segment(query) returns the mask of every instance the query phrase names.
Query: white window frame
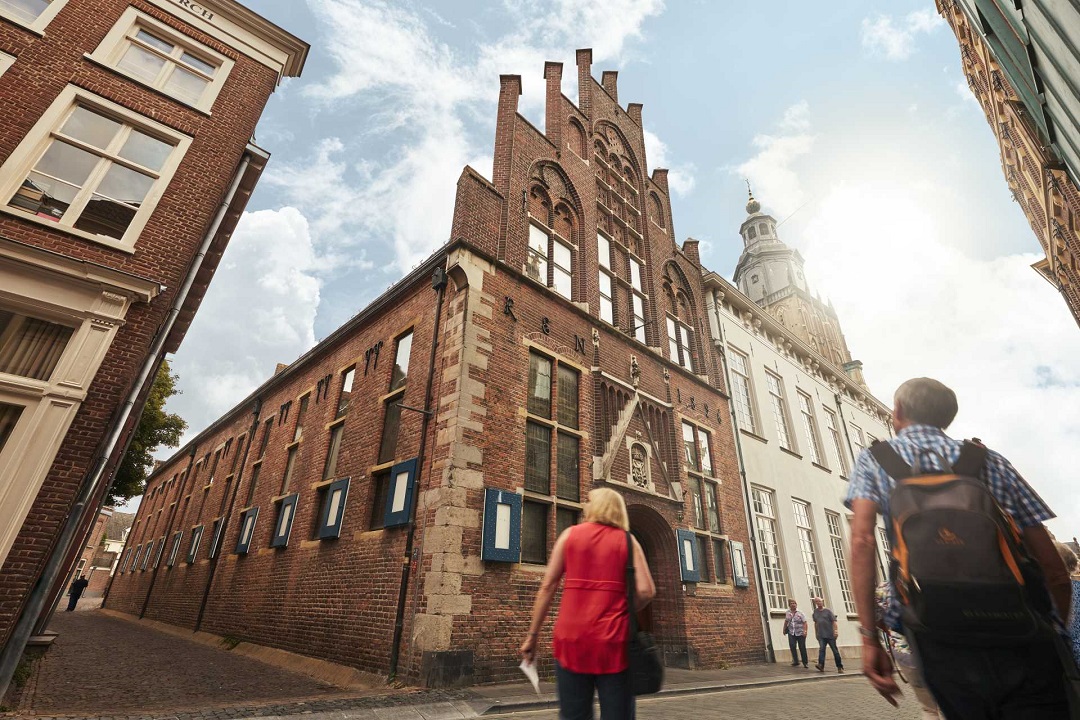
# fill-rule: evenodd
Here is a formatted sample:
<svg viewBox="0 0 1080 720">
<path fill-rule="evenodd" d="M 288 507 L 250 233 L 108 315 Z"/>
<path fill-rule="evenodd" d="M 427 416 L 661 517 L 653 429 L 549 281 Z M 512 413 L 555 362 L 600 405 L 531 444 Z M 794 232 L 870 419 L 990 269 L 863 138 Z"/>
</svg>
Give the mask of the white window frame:
<svg viewBox="0 0 1080 720">
<path fill-rule="evenodd" d="M 812 510 L 810 504 L 804 501 L 792 498 L 792 503 L 795 522 L 808 590 L 811 598 L 818 597 L 825 599 L 820 563 L 818 561 L 812 521 Z"/>
<path fill-rule="evenodd" d="M 86 57 L 139 84 L 157 91 L 183 104 L 209 114 L 234 65 L 234 61 L 134 8 L 129 7 L 93 52 Z M 217 66 L 217 70 L 207 85 L 198 101 L 194 102 L 170 93 L 162 86 L 166 76 L 160 74 L 158 81 L 149 83 L 117 65 L 129 45 L 129 40 L 140 28 L 169 42 L 203 61 Z M 167 60 L 175 65 L 175 61 Z"/>
<path fill-rule="evenodd" d="M 848 464 L 845 455 L 843 441 L 839 429 L 836 412 L 827 407 L 823 406 L 826 417 L 826 427 L 830 435 L 838 461 L 838 468 L 841 476 L 848 476 Z"/>
<path fill-rule="evenodd" d="M 814 403 L 810 395 L 801 390 L 797 390 L 800 413 L 802 417 L 804 429 L 808 439 L 808 444 L 807 448 L 812 462 L 817 465 L 824 467 L 825 465 L 816 418 L 813 411 Z"/>
<path fill-rule="evenodd" d="M 853 443 L 857 449 L 855 453 L 856 460 L 866 448 L 866 444 L 865 437 L 861 428 L 853 423 L 851 424 Z"/>
<path fill-rule="evenodd" d="M 756 433 L 756 416 L 753 404 L 753 387 L 748 366 L 748 355 L 734 348 L 729 346 L 729 367 L 732 372 L 732 385 L 731 392 L 734 402 L 737 420 L 747 426 L 742 428 L 752 433 Z"/>
<path fill-rule="evenodd" d="M 666 318 L 669 350 L 669 359 L 674 363 L 694 373 L 693 360 L 692 341 L 694 330 L 678 318 L 669 313 Z"/>
<path fill-rule="evenodd" d="M 16 16 L 11 10 L 6 9 L 0 4 L 0 16 L 14 23 L 32 31 L 39 35 L 43 35 L 46 28 L 52 20 L 66 4 L 68 0 L 50 0 L 49 4 L 37 18 L 30 23 L 25 20 Z"/>
<path fill-rule="evenodd" d="M 645 267 L 644 263 L 631 253 L 629 263 L 632 290 L 631 297 L 631 314 L 634 337 L 641 343 L 646 343 L 645 327 L 646 323 L 645 316 L 648 297 L 645 293 L 643 282 Z"/>
<path fill-rule="evenodd" d="M 13 65 L 16 60 L 16 57 L 0 51 L 0 77 Z"/>
<path fill-rule="evenodd" d="M 192 142 L 192 138 L 108 100 L 70 84 L 65 88 L 0 168 L 0 212 L 123 251 L 134 253 L 136 243 Z M 27 211 L 8 204 L 53 141 L 52 133 L 60 129 L 78 105 L 106 114 L 121 123 L 165 140 L 174 146 L 122 238 L 117 239 L 77 229 L 73 226 L 40 218 Z M 95 175 L 103 171 L 100 163 L 80 191 L 80 196 L 91 193 L 96 185 Z M 108 157 L 98 149 L 95 154 Z"/>
<path fill-rule="evenodd" d="M 842 527 L 839 514 L 831 511 L 826 510 L 825 515 L 830 539 L 830 543 L 840 582 L 845 612 L 849 615 L 856 615 L 856 606 L 854 600 L 853 590 L 847 565 L 847 558 L 843 544 Z"/>
<path fill-rule="evenodd" d="M 752 486 L 752 509 L 754 517 L 754 530 L 758 540 L 762 566 L 762 580 L 765 584 L 766 596 L 770 611 L 781 612 L 788 608 L 788 595 L 784 578 L 783 557 L 780 546 L 778 523 L 776 516 L 775 495 L 772 491 L 761 487 Z M 769 559 L 774 560 L 775 565 L 770 567 L 767 563 Z"/>
<path fill-rule="evenodd" d="M 766 370 L 767 387 L 774 415 L 775 427 L 780 447 L 790 451 L 795 452 L 784 388 L 783 379 L 778 375 Z"/>
<path fill-rule="evenodd" d="M 527 277 L 544 285 L 568 300 L 572 300 L 573 292 L 574 264 L 574 254 L 578 249 L 569 239 L 565 239 L 534 217 L 530 216 L 529 233 L 526 264 L 523 269 Z M 556 263 L 555 245 L 560 245 L 570 253 L 570 266 L 566 267 Z M 558 287 L 555 277 L 556 273 L 564 273 L 568 276 L 570 285 L 568 294 L 563 293 Z M 540 269 L 538 278 L 534 277 L 528 272 L 529 258 L 535 257 Z M 539 248 L 534 247 L 534 241 L 540 239 L 540 235 L 544 236 L 545 248 L 542 254 Z"/>
</svg>

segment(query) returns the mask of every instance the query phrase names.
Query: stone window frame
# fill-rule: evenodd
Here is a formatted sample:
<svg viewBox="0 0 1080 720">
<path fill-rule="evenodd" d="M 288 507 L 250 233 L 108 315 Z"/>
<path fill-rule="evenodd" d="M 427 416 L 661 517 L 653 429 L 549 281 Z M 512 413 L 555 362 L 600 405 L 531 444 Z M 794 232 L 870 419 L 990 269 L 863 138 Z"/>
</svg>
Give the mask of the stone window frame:
<svg viewBox="0 0 1080 720">
<path fill-rule="evenodd" d="M 68 84 L 61 92 L 0 168 L 0 212 L 61 232 L 128 253 L 135 253 L 138 239 L 153 214 L 190 147 L 193 138 L 152 119 L 77 86 Z M 156 178 L 122 238 L 118 239 L 85 231 L 59 222 L 40 218 L 28 211 L 8 204 L 52 143 L 55 135 L 79 105 L 107 116 L 127 127 L 135 128 L 172 145 L 173 149 L 156 173 Z M 101 179 L 104 166 L 99 162 L 79 192 L 78 198 L 89 194 Z M 112 157 L 103 150 L 94 149 L 93 154 L 103 158 Z"/>
<path fill-rule="evenodd" d="M 825 455 L 819 426 L 814 409 L 816 404 L 810 393 L 796 387 L 797 400 L 804 431 L 807 436 L 807 449 L 811 460 L 814 465 L 823 468 L 827 467 L 825 463 Z"/>
<path fill-rule="evenodd" d="M 758 540 L 762 565 L 761 581 L 764 585 L 766 601 L 770 614 L 781 614 L 787 611 L 788 607 L 787 603 L 788 595 L 786 574 L 784 566 L 784 551 L 776 505 L 776 494 L 773 489 L 763 486 L 751 485 L 751 512 L 753 523 L 752 532 Z M 775 567 L 765 567 L 766 556 L 775 561 Z M 766 533 L 773 537 L 771 543 L 765 538 Z M 769 512 L 764 509 L 767 503 Z"/>
<path fill-rule="evenodd" d="M 14 56 L 4 52 L 0 51 L 0 78 L 14 64 L 17 58 Z"/>
<path fill-rule="evenodd" d="M 52 20 L 63 8 L 67 4 L 68 0 L 49 0 L 49 4 L 36 19 L 29 21 L 19 17 L 12 10 L 4 8 L 0 5 L 0 17 L 1 17 L 38 35 L 44 35 L 44 31 Z"/>
<path fill-rule="evenodd" d="M 161 289 L 156 283 L 107 268 L 87 264 L 38 248 L 30 247 L 0 238 L 0 305 L 23 313 L 66 324 L 74 330 L 49 377 L 42 381 L 0 372 L 0 401 L 23 408 L 0 453 L 0 566 L 5 560 L 45 480 L 46 475 L 132 303 L 151 301 Z"/>
<path fill-rule="evenodd" d="M 710 584 L 729 587 L 733 585 L 735 575 L 730 557 L 731 539 L 725 531 L 720 496 L 721 480 L 716 477 L 711 444 L 712 430 L 686 417 L 679 417 L 679 445 L 681 457 L 687 473 L 687 480 L 685 484 L 684 499 L 691 503 L 690 530 L 694 535 L 700 562 L 700 584 Z M 697 455 L 697 465 L 693 466 L 688 460 L 685 447 L 685 428 L 692 430 L 694 448 Z M 710 497 L 715 505 L 716 530 L 711 526 Z M 701 459 L 707 453 L 711 470 L 706 474 Z M 702 525 L 697 525 L 697 503 L 701 503 Z M 717 566 L 718 559 L 723 570 L 722 579 L 718 579 Z M 697 483 L 697 492 L 693 490 Z"/>
<path fill-rule="evenodd" d="M 133 7 L 128 7 L 92 53 L 87 53 L 84 57 L 111 70 L 138 84 L 160 93 L 178 102 L 209 115 L 213 106 L 234 66 L 234 61 L 200 42 Z M 194 102 L 170 93 L 162 86 L 166 77 L 160 73 L 156 81 L 148 82 L 118 66 L 122 54 L 131 43 L 130 39 L 140 28 L 173 44 L 182 52 L 186 52 L 204 62 L 216 66 L 216 70 L 199 99 Z M 180 65 L 173 59 L 165 62 Z"/>
<path fill-rule="evenodd" d="M 821 559 L 822 555 L 819 549 L 812 516 L 813 509 L 811 503 L 796 497 L 791 498 L 793 516 L 799 548 L 800 557 L 802 561 L 807 588 L 811 598 L 819 597 L 826 601 L 826 606 L 829 606 L 825 592 L 825 584 L 823 575 Z"/>
<path fill-rule="evenodd" d="M 548 474 L 548 492 L 544 493 L 525 488 L 523 475 L 520 491 L 522 495 L 521 548 L 520 565 L 545 567 L 560 527 L 570 527 L 564 523 L 568 513 L 575 513 L 575 524 L 579 521 L 584 504 L 581 494 L 582 453 L 588 440 L 588 434 L 581 426 L 581 382 L 588 372 L 586 368 L 546 347 L 526 341 L 526 358 L 529 364 L 534 354 L 551 362 L 551 378 L 549 418 L 529 411 L 527 403 L 522 410 L 526 428 L 530 424 L 548 429 L 552 440 L 549 444 Z M 560 435 L 571 436 L 578 440 L 578 500 L 560 497 L 558 487 L 558 439 Z M 559 370 L 562 365 L 576 373 L 578 385 L 578 409 L 577 428 L 559 421 L 558 402 Z M 525 558 L 526 507 L 535 507 L 544 506 L 544 532 L 545 540 L 543 562 Z"/>
<path fill-rule="evenodd" d="M 766 389 L 769 396 L 774 418 L 774 428 L 776 432 L 779 447 L 791 453 L 798 453 L 792 426 L 790 410 L 783 378 L 777 373 L 766 368 Z"/>
<path fill-rule="evenodd" d="M 408 378 L 410 374 L 406 367 L 406 373 L 399 385 L 393 371 L 398 366 L 398 354 L 403 340 L 409 337 L 409 359 L 412 360 L 412 344 L 416 336 L 415 332 L 417 323 L 411 322 L 408 326 L 394 334 L 394 358 L 387 392 L 379 398 L 383 416 L 379 438 L 377 464 L 373 471 L 388 468 L 399 460 L 398 449 L 401 425 L 401 406 L 409 387 Z M 386 445 L 388 437 L 387 432 L 392 421 L 394 425 L 392 448 Z"/>
<path fill-rule="evenodd" d="M 756 405 L 755 389 L 750 362 L 750 355 L 730 343 L 727 348 L 729 355 L 728 365 L 733 377 L 731 392 L 736 418 L 739 422 L 739 429 L 753 434 L 758 434 L 759 411 Z M 744 387 L 736 388 L 736 375 Z M 744 427 L 742 423 L 744 419 L 749 419 L 749 427 Z M 735 358 L 738 359 L 740 367 L 735 367 Z M 745 402 L 745 407 L 741 405 L 740 400 Z"/>
</svg>

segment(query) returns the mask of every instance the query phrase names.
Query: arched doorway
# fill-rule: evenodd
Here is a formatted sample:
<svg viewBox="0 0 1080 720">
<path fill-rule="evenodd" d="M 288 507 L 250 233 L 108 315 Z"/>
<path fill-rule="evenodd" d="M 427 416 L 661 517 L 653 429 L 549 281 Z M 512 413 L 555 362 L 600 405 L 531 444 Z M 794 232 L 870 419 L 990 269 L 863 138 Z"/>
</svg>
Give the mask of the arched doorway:
<svg viewBox="0 0 1080 720">
<path fill-rule="evenodd" d="M 627 505 L 632 533 L 641 545 L 657 588 L 657 595 L 653 602 L 638 614 L 639 626 L 653 635 L 664 656 L 665 664 L 672 667 L 689 667 L 689 657 L 683 605 L 680 567 L 674 531 L 667 522 L 655 509 L 642 505 Z"/>
</svg>

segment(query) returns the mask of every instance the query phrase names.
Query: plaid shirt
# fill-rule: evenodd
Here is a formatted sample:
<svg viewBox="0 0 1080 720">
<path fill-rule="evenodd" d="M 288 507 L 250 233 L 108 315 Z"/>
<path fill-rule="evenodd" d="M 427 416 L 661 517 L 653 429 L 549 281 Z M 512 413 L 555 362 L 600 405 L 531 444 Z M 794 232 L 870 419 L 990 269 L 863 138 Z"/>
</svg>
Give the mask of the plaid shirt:
<svg viewBox="0 0 1080 720">
<path fill-rule="evenodd" d="M 991 492 L 1006 512 L 1010 514 L 1021 529 L 1036 525 L 1055 516 L 1045 503 L 1004 457 L 993 451 L 989 451 L 979 477 L 987 482 Z M 917 472 L 948 471 L 943 462 L 950 466 L 959 460 L 962 441 L 951 438 L 938 428 L 926 425 L 912 425 L 901 430 L 896 437 L 888 442 L 901 458 Z M 879 465 L 867 448 L 859 456 L 844 503 L 850 509 L 855 499 L 866 499 L 875 503 L 887 521 L 889 514 L 889 498 L 895 483 Z M 900 604 L 894 592 L 885 619 L 888 627 L 899 628 Z"/>
</svg>

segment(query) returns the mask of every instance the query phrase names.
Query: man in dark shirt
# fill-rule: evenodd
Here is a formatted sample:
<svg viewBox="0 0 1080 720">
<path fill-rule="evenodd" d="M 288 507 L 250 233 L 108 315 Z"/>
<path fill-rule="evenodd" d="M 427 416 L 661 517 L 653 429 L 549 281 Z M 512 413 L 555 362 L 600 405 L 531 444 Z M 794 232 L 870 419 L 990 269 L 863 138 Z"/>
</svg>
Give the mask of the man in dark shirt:
<svg viewBox="0 0 1080 720">
<path fill-rule="evenodd" d="M 812 619 L 815 625 L 816 636 L 819 642 L 819 648 L 818 661 L 816 666 L 819 672 L 823 672 L 826 655 L 826 648 L 831 647 L 838 673 L 844 672 L 843 663 L 836 642 L 838 631 L 838 626 L 836 617 L 830 609 L 824 607 L 823 598 L 813 598 L 814 610 L 812 614 Z"/>
<path fill-rule="evenodd" d="M 69 601 L 67 611 L 70 612 L 75 610 L 79 600 L 88 585 L 88 580 L 80 574 L 79 578 L 73 581 L 69 589 Z"/>
</svg>

